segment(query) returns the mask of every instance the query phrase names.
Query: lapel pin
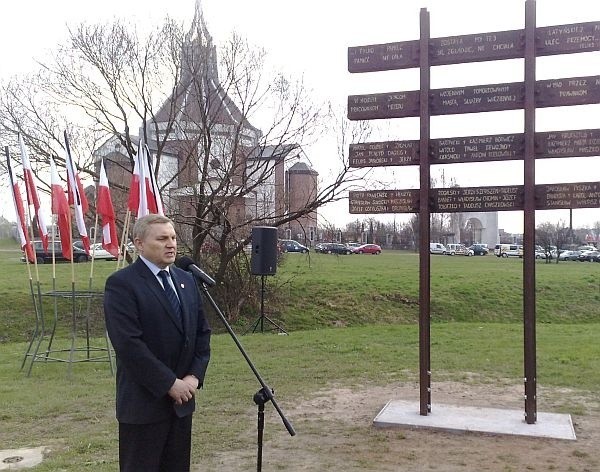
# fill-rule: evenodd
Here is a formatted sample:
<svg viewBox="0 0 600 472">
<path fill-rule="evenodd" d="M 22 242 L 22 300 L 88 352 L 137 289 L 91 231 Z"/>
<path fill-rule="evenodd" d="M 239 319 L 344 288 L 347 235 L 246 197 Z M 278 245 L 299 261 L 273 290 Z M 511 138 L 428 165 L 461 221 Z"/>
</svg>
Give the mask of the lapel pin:
<svg viewBox="0 0 600 472">
<path fill-rule="evenodd" d="M 181 283 L 180 286 L 183 290 L 185 287 L 183 283 Z"/>
</svg>

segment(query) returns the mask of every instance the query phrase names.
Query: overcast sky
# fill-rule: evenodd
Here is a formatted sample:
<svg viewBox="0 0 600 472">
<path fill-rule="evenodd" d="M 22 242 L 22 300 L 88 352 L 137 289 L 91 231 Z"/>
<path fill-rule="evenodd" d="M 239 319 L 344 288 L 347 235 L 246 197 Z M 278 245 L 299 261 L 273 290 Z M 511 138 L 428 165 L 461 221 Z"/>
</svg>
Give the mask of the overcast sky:
<svg viewBox="0 0 600 472">
<path fill-rule="evenodd" d="M 302 77 L 318 99 L 329 100 L 344 107 L 348 95 L 415 90 L 419 83 L 418 69 L 360 74 L 347 73 L 347 47 L 419 39 L 419 9 L 425 6 L 430 13 L 432 37 L 522 29 L 524 25 L 524 0 L 518 0 L 338 0 L 306 0 L 295 2 L 280 0 L 203 0 L 202 4 L 208 27 L 216 43 L 225 41 L 233 29 L 269 53 L 271 63 L 293 77 Z M 43 60 L 48 50 L 66 38 L 67 25 L 108 21 L 116 17 L 127 18 L 140 27 L 159 23 L 166 13 L 180 21 L 192 20 L 196 0 L 105 0 L 99 3 L 76 0 L 22 0 L 3 2 L 0 32 L 0 79 L 34 70 L 36 58 Z M 509 60 L 435 67 L 431 70 L 431 87 L 436 88 L 523 81 L 523 60 Z M 431 123 L 432 138 L 523 132 L 523 111 L 502 112 L 434 117 Z M 521 162 L 502 163 L 454 164 L 443 167 L 447 177 L 454 178 L 460 186 L 510 185 L 523 183 Z M 537 27 L 600 20 L 600 0 L 537 0 Z M 536 183 L 600 181 L 600 161 L 598 157 L 566 159 L 546 159 L 536 165 Z M 586 128 L 600 128 L 600 104 L 537 110 L 537 131 Z M 600 75 L 600 52 L 538 58 L 537 62 L 537 79 Z M 370 141 L 386 140 L 418 139 L 419 125 L 417 118 L 377 121 L 378 132 Z M 418 172 L 417 168 L 399 167 L 380 171 L 385 189 L 418 188 Z M 336 149 L 323 146 L 306 150 L 314 166 L 325 180 Z M 500 212 L 499 226 L 513 232 L 522 232 L 522 212 Z M 321 213 L 340 226 L 357 217 L 347 214 L 348 205 L 344 202 Z M 575 228 L 600 220 L 600 209 L 573 211 Z M 537 222 L 563 220 L 568 222 L 568 209 L 551 212 L 537 212 Z M 12 220 L 14 213 L 10 201 L 0 209 L 0 214 Z M 440 174 L 443 166 L 433 166 L 432 175 Z"/>
</svg>

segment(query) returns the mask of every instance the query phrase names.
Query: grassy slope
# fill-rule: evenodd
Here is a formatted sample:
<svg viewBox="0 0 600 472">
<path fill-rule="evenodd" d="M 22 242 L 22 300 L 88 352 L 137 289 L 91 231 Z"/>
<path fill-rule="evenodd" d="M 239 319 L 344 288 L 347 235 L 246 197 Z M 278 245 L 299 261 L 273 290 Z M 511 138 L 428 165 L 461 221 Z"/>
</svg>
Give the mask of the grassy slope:
<svg viewBox="0 0 600 472">
<path fill-rule="evenodd" d="M 290 328 L 309 328 L 317 326 L 331 326 L 336 319 L 347 325 L 360 325 L 382 322 L 415 322 L 418 318 L 418 255 L 409 253 L 389 251 L 380 256 L 345 256 L 288 254 L 284 266 L 273 279 L 283 290 L 275 312 Z M 522 318 L 522 262 L 519 258 L 499 259 L 495 257 L 433 256 L 431 260 L 431 321 L 450 321 L 519 322 Z M 536 266 L 537 286 L 537 315 L 539 323 L 556 322 L 564 323 L 600 321 L 600 264 L 569 262 L 557 264 L 538 262 Z"/>
<path fill-rule="evenodd" d="M 266 312 L 290 330 L 310 329 L 334 326 L 361 326 L 377 323 L 415 323 L 418 319 L 418 256 L 413 253 L 386 251 L 381 256 L 361 255 L 348 256 L 287 254 L 276 276 L 267 278 Z M 433 256 L 431 260 L 431 321 L 511 322 L 520 323 L 522 318 L 522 261 L 516 258 L 500 259 L 495 257 Z M 539 323 L 559 323 L 600 322 L 600 264 L 571 262 L 550 265 L 540 261 L 536 264 L 537 282 L 537 318 Z M 25 264 L 19 262 L 19 250 L 0 252 L 0 296 L 5 302 L 0 307 L 0 342 L 25 340 L 33 328 L 33 313 L 29 285 L 29 277 Z M 73 269 L 77 290 L 86 290 L 89 285 L 91 264 L 57 264 L 55 273 L 56 289 L 70 291 Z M 115 269 L 115 262 L 100 261 L 95 263 L 92 285 L 95 290 L 102 290 L 105 277 Z M 39 277 L 31 266 L 33 282 L 39 278 L 42 292 L 52 290 L 54 273 L 50 265 L 38 266 Z M 51 301 L 45 297 L 45 307 L 48 313 L 53 313 Z M 69 313 L 68 302 L 62 301 L 64 308 L 59 311 Z M 275 297 L 271 296 L 270 287 L 278 287 Z M 97 318 L 101 319 L 101 314 L 97 308 Z M 244 328 L 243 320 L 238 327 Z"/>
</svg>

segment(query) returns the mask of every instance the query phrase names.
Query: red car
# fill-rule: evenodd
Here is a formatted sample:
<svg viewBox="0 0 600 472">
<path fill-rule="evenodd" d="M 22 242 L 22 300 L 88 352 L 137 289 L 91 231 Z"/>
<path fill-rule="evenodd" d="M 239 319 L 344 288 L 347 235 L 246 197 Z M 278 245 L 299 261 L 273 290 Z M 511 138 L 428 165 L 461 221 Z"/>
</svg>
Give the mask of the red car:
<svg viewBox="0 0 600 472">
<path fill-rule="evenodd" d="M 377 255 L 381 253 L 382 251 L 381 247 L 379 245 L 373 244 L 363 244 L 363 245 L 353 248 L 353 253 L 356 254 L 373 254 Z"/>
</svg>

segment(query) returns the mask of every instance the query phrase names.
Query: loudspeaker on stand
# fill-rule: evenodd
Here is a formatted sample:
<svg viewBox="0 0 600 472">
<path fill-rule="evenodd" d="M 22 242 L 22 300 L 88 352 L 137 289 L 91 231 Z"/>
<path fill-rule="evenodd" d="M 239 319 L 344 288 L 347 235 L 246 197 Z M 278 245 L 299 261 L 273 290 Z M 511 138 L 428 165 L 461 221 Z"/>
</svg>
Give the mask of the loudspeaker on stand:
<svg viewBox="0 0 600 472">
<path fill-rule="evenodd" d="M 258 275 L 264 276 L 269 275 L 275 275 L 277 266 L 277 228 L 265 226 L 257 226 L 252 228 L 252 241 L 251 264 L 251 274 Z"/>
</svg>

